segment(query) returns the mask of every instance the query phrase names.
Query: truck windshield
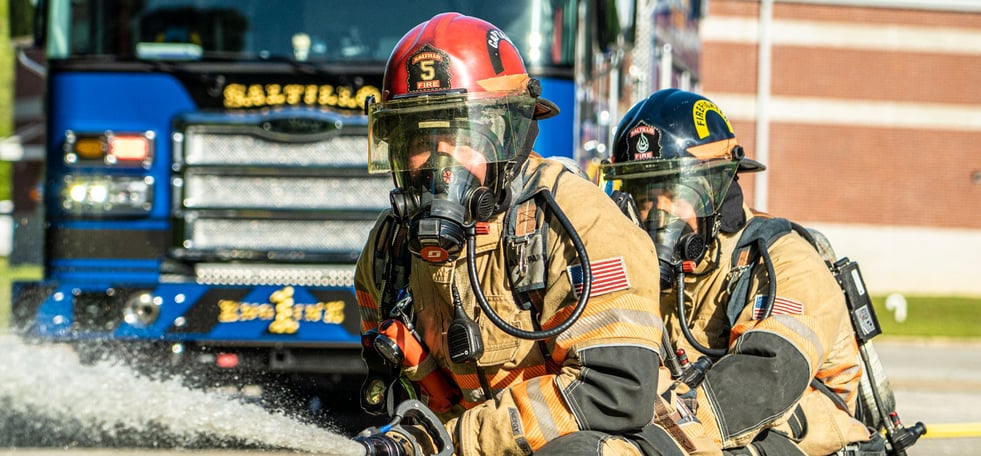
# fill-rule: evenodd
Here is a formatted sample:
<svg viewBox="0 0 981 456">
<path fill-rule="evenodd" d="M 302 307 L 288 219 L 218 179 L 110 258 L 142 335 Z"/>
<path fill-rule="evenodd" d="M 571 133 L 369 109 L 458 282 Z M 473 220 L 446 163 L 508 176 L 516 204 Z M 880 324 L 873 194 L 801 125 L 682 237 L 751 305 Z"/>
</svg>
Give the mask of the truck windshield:
<svg viewBox="0 0 981 456">
<path fill-rule="evenodd" d="M 410 28 L 440 12 L 456 11 L 485 19 L 502 28 L 515 43 L 530 66 L 572 66 L 576 15 L 575 0 L 510 0 L 505 2 L 480 0 L 428 0 L 424 2 L 353 0 L 53 0 L 49 4 L 47 36 L 48 57 L 52 59 L 227 61 L 291 61 L 321 63 L 385 62 L 397 42 Z"/>
</svg>

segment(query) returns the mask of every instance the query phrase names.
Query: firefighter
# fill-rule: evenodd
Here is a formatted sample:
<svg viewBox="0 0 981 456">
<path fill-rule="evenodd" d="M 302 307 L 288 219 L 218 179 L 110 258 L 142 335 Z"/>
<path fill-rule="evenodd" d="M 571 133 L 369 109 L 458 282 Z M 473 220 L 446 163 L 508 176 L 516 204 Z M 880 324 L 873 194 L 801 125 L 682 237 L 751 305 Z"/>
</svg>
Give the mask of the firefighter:
<svg viewBox="0 0 981 456">
<path fill-rule="evenodd" d="M 364 387 L 363 407 L 374 413 L 405 383 L 385 375 L 401 376 L 413 383 L 400 394 L 420 397 L 440 416 L 457 454 L 720 454 L 694 417 L 677 408 L 659 358 L 663 325 L 657 308 L 658 283 L 646 278 L 657 266 L 654 248 L 644 232 L 619 215 L 617 207 L 594 184 L 570 172 L 561 162 L 545 159 L 531 151 L 539 120 L 556 115 L 558 107 L 540 96 L 538 81 L 530 79 L 516 48 L 498 28 L 480 19 L 446 12 L 416 26 L 395 47 L 384 76 L 382 99 L 369 104 L 369 167 L 393 173 L 392 209 L 381 215 L 358 261 L 355 284 L 361 317 L 365 359 L 370 371 Z M 423 448 L 428 445 L 424 435 L 416 436 Z M 662 420 L 654 424 L 656 407 Z"/>
<path fill-rule="evenodd" d="M 703 356 L 702 362 L 677 375 L 689 379 L 697 401 L 696 415 L 728 454 L 832 454 L 850 444 L 869 441 L 871 432 L 854 417 L 861 371 L 858 349 L 840 286 L 812 245 L 795 232 L 788 232 L 789 222 L 752 211 L 744 202 L 737 174 L 764 170 L 762 163 L 746 158 L 730 124 L 718 106 L 699 94 L 664 88 L 632 107 L 622 119 L 615 134 L 612 160 L 602 166 L 602 185 L 635 216 L 654 242 L 659 262 L 661 293 L 660 307 L 671 343 L 691 361 Z"/>
</svg>

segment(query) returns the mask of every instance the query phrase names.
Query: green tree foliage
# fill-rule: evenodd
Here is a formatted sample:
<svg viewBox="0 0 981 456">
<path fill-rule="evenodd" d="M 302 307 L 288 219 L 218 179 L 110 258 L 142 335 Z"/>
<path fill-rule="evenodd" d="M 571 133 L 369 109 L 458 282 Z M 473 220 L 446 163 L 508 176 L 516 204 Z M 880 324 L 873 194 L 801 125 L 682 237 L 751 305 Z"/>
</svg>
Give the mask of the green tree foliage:
<svg viewBox="0 0 981 456">
<path fill-rule="evenodd" d="M 31 36 L 33 29 L 33 21 L 34 9 L 31 0 L 9 0 L 10 9 L 9 12 L 9 28 L 11 37 L 18 37 Z"/>
<path fill-rule="evenodd" d="M 13 122 L 13 52 L 10 43 L 11 30 L 9 26 L 9 18 L 10 2 L 0 2 L 0 138 L 7 138 L 11 133 Z M 0 162 L 0 200 L 10 200 L 10 180 L 11 167 L 9 163 Z"/>
</svg>

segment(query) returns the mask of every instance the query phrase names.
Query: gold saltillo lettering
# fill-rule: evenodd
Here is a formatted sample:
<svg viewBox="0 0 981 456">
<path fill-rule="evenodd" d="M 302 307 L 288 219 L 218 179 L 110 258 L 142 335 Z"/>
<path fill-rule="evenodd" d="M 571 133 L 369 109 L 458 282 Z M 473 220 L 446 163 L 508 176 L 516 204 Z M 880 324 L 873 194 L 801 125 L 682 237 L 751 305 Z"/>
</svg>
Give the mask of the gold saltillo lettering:
<svg viewBox="0 0 981 456">
<path fill-rule="evenodd" d="M 247 103 L 248 101 L 245 95 L 246 87 L 241 84 L 228 84 L 223 91 L 224 101 L 224 105 L 229 108 L 236 108 L 247 107 Z"/>
<path fill-rule="evenodd" d="M 266 105 L 266 101 L 265 92 L 263 86 L 259 84 L 253 84 L 248 87 L 247 93 L 247 97 L 249 101 L 250 106 L 258 107 Z"/>
<path fill-rule="evenodd" d="M 266 94 L 267 92 L 266 103 L 272 106 L 278 105 L 282 105 L 286 102 L 286 97 L 282 90 L 282 86 L 278 84 L 267 84 L 266 87 Z"/>
<path fill-rule="evenodd" d="M 304 104 L 312 105 L 316 103 L 318 99 L 318 95 L 319 91 L 317 85 L 310 84 L 305 86 L 305 88 L 303 100 Z"/>
<path fill-rule="evenodd" d="M 330 85 L 323 85 L 319 87 L 320 93 L 318 99 L 318 104 L 326 106 L 337 106 L 337 97 L 334 91 L 334 87 Z"/>
<path fill-rule="evenodd" d="M 356 100 L 352 95 L 352 89 L 349 87 L 342 87 L 344 86 L 336 88 L 337 96 L 335 97 L 338 107 L 347 108 L 355 108 L 359 106 Z"/>
<path fill-rule="evenodd" d="M 411 63 L 414 64 L 420 61 L 425 60 L 444 61 L 442 55 L 436 52 L 424 52 L 417 54 L 412 58 Z"/>
<path fill-rule="evenodd" d="M 359 109 L 364 106 L 365 102 L 368 98 L 373 96 L 377 100 L 381 100 L 382 98 L 380 90 L 377 87 L 365 85 L 358 89 L 355 96 L 355 107 Z"/>
<path fill-rule="evenodd" d="M 296 105 L 300 103 L 305 90 L 303 85 L 299 84 L 290 84 L 285 86 L 284 91 L 286 95 L 286 103 L 290 105 Z"/>
<path fill-rule="evenodd" d="M 314 105 L 347 109 L 359 109 L 370 96 L 380 99 L 382 94 L 376 86 L 362 86 L 355 91 L 353 87 L 347 86 L 342 86 L 307 84 L 293 84 L 283 85 L 272 83 L 270 84 L 253 84 L 248 86 L 241 84 L 228 84 L 223 91 L 223 103 L 226 108 L 258 108 L 268 106 L 297 105 Z"/>
</svg>

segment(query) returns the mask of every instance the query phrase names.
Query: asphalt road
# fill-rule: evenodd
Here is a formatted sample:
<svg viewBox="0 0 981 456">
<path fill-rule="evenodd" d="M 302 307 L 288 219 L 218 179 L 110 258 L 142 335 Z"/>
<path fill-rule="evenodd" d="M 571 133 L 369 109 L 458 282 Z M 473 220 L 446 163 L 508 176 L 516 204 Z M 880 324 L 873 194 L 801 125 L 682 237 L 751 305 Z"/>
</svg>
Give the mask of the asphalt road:
<svg viewBox="0 0 981 456">
<path fill-rule="evenodd" d="M 971 342 L 904 340 L 891 339 L 873 342 L 892 385 L 896 398 L 897 409 L 906 426 L 920 420 L 927 425 L 927 435 L 908 451 L 909 456 L 981 455 L 981 341 Z"/>
<path fill-rule="evenodd" d="M 170 384 L 132 383 L 125 379 L 126 372 L 110 366 L 76 367 L 71 355 L 62 351 L 53 354 L 11 345 L 0 336 L 0 405 L 0 455 L 70 455 L 113 456 L 126 454 L 177 455 L 257 455 L 270 456 L 302 453 L 348 455 L 358 454 L 358 450 L 347 443 L 342 431 L 334 432 L 247 407 L 234 405 L 190 392 Z M 927 425 L 928 434 L 909 450 L 908 456 L 975 455 L 981 450 L 981 342 L 952 342 L 885 339 L 875 341 L 875 346 L 895 393 L 898 410 L 906 426 L 920 420 Z M 199 433 L 191 440 L 174 437 L 160 438 L 153 430 L 153 426 L 171 422 L 170 429 L 179 436 L 180 424 L 186 424 Z M 47 367 L 32 375 L 11 374 L 19 368 L 43 362 Z M 113 416 L 94 430 L 79 424 L 103 420 L 107 416 Z M 32 444 L 31 436 L 43 436 L 44 447 Z M 221 438 L 199 437 L 203 431 L 221 434 Z M 31 416 L 32 407 L 43 409 L 39 417 Z M 265 440 L 252 441 L 250 436 L 266 434 Z M 37 402 L 25 401 L 25 395 L 41 397 Z M 145 426 L 137 433 L 129 428 L 141 423 Z M 73 432 L 64 432 L 65 426 L 77 426 Z M 63 404 L 57 408 L 44 405 L 52 402 Z M 134 404 L 150 405 L 142 409 Z"/>
</svg>

